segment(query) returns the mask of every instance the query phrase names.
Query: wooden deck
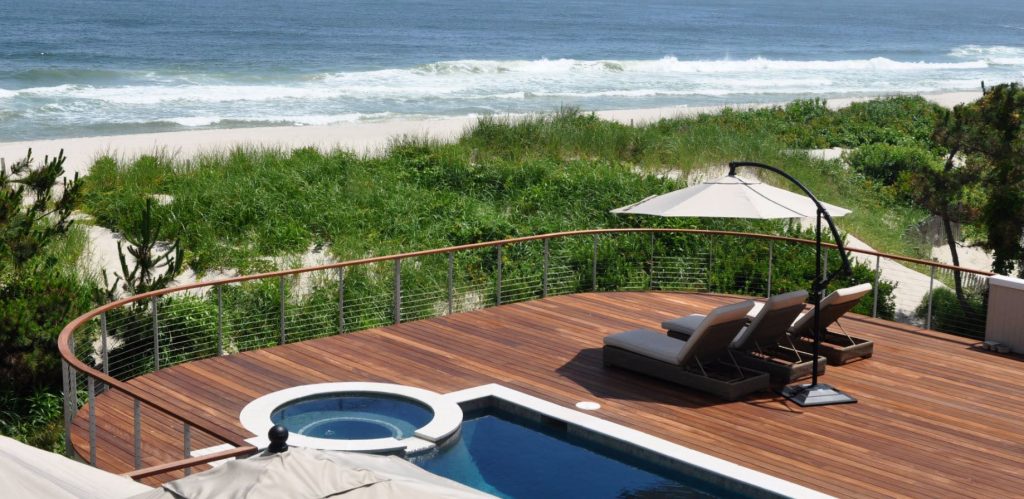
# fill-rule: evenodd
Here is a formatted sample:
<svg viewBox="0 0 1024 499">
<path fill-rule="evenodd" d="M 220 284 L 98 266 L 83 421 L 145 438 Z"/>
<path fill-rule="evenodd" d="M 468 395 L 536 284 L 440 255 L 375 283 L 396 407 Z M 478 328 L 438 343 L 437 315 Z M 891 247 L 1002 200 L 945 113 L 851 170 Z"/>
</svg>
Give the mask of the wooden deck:
<svg viewBox="0 0 1024 499">
<path fill-rule="evenodd" d="M 180 365 L 131 381 L 186 412 L 243 437 L 251 436 L 238 423 L 238 412 L 251 400 L 269 392 L 300 384 L 331 381 L 374 381 L 407 384 L 443 393 L 494 382 L 569 407 L 581 400 L 598 400 L 603 405 L 596 415 L 694 449 L 837 496 L 1006 497 L 1024 495 L 1024 363 L 1020 359 L 975 350 L 971 340 L 856 315 L 844 320 L 846 331 L 876 341 L 875 357 L 840 367 L 829 367 L 824 380 L 859 398 L 859 404 L 803 409 L 769 393 L 727 404 L 690 390 L 600 364 L 602 336 L 627 328 L 657 327 L 662 320 L 690 313 L 702 313 L 738 298 L 719 295 L 617 292 L 561 296 L 320 339 Z M 130 469 L 132 461 L 132 406 L 128 399 L 115 393 L 97 397 L 99 467 L 119 473 Z M 144 408 L 145 465 L 182 456 L 180 424 Z M 75 421 L 73 441 L 79 452 L 89 455 L 85 411 Z M 219 443 L 204 435 L 193 434 L 193 450 Z"/>
</svg>

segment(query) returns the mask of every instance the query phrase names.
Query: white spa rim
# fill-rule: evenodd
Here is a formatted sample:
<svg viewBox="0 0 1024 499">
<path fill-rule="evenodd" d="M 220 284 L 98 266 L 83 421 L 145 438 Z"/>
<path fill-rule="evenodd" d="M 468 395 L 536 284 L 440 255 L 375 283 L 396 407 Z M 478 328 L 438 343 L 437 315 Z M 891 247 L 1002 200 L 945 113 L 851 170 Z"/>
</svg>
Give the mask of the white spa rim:
<svg viewBox="0 0 1024 499">
<path fill-rule="evenodd" d="M 433 418 L 425 425 L 415 431 L 413 436 L 401 439 L 390 437 L 374 439 L 344 440 L 311 437 L 294 433 L 289 434 L 288 445 L 315 449 L 379 453 L 384 453 L 420 451 L 453 434 L 459 429 L 463 419 L 463 412 L 458 404 L 432 391 L 409 386 L 385 383 L 357 382 L 336 382 L 302 385 L 274 392 L 257 398 L 244 407 L 239 416 L 242 426 L 262 440 L 274 424 L 270 416 L 276 409 L 289 402 L 319 395 L 376 394 L 405 398 L 428 406 L 433 413 Z"/>
</svg>

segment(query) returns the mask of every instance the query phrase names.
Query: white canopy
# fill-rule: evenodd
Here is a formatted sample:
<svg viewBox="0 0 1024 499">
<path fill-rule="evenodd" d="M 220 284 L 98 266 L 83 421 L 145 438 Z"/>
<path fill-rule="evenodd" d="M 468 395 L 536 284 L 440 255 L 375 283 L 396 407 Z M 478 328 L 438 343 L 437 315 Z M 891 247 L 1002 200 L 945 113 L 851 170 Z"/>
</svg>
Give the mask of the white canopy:
<svg viewBox="0 0 1024 499">
<path fill-rule="evenodd" d="M 0 496 L 15 498 L 54 498 L 93 498 L 98 499 L 123 498 L 150 490 L 148 486 L 134 482 L 130 479 L 104 471 L 59 455 L 27 445 L 7 437 L 0 436 Z"/>
<path fill-rule="evenodd" d="M 809 197 L 738 176 L 724 176 L 697 185 L 656 196 L 652 196 L 634 204 L 612 210 L 615 214 L 638 214 L 668 217 L 747 218 L 758 219 L 803 218 L 816 216 L 817 207 Z M 832 217 L 849 214 L 850 210 L 822 202 Z"/>
<path fill-rule="evenodd" d="M 210 470 L 164 484 L 161 488 L 135 497 L 134 499 L 243 499 L 277 498 L 308 499 L 334 497 L 361 499 L 396 498 L 444 498 L 461 499 L 493 497 L 443 477 L 432 474 L 397 456 L 380 456 L 354 453 L 318 451 L 292 447 L 285 452 L 276 454 L 265 453 L 248 459 L 231 460 Z"/>
</svg>

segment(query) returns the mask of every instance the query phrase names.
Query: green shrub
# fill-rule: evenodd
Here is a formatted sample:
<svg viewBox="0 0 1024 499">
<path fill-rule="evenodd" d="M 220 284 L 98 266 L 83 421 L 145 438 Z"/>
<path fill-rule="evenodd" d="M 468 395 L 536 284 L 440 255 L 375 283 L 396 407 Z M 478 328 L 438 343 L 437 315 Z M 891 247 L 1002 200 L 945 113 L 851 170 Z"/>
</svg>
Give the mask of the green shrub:
<svg viewBox="0 0 1024 499">
<path fill-rule="evenodd" d="M 915 145 L 905 146 L 894 145 L 883 143 L 875 143 L 861 146 L 847 153 L 844 158 L 854 170 L 887 186 L 894 185 L 904 172 L 926 169 L 938 162 L 936 156 L 926 149 Z"/>
<path fill-rule="evenodd" d="M 979 338 L 984 336 L 985 321 L 987 316 L 986 297 L 980 293 L 967 292 L 963 303 L 958 300 L 954 291 L 948 288 L 941 287 L 932 290 L 932 312 L 931 329 L 968 337 Z M 927 294 L 915 311 L 915 315 L 923 320 L 927 317 L 928 311 L 929 296 Z"/>
<path fill-rule="evenodd" d="M 57 453 L 63 453 L 65 449 L 62 412 L 63 408 L 63 401 L 59 392 L 43 389 L 39 389 L 27 395 L 8 390 L 0 391 L 0 434 L 13 438 L 35 447 Z"/>
</svg>

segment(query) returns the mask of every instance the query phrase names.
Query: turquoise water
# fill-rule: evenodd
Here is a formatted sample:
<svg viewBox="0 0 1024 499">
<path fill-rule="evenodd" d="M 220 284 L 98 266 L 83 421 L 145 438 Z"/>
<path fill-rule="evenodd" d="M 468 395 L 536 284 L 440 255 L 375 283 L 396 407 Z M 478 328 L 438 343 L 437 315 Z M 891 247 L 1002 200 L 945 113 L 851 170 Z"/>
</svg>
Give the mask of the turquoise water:
<svg viewBox="0 0 1024 499">
<path fill-rule="evenodd" d="M 951 0 L 854 0 L 843 2 L 724 0 L 667 1 L 546 0 L 406 0 L 380 1 L 152 0 L 0 0 L 0 141 L 203 128 L 347 122 L 407 116 L 424 117 L 551 110 L 564 104 L 598 109 L 777 101 L 799 96 L 849 96 L 898 91 L 924 92 L 978 89 L 980 79 L 992 83 L 1024 79 L 1024 1 L 988 0 L 967 3 Z"/>
<path fill-rule="evenodd" d="M 461 428 L 459 438 L 435 454 L 412 458 L 413 462 L 427 470 L 500 497 L 529 498 L 692 498 L 739 497 L 701 481 L 636 459 L 623 453 L 591 443 L 556 427 L 547 427 L 497 410 L 468 415 Z"/>
<path fill-rule="evenodd" d="M 427 424 L 433 417 L 433 413 L 428 407 L 408 399 L 375 394 L 328 394 L 292 401 L 272 411 L 271 418 L 274 424 L 282 425 L 292 433 L 318 438 L 351 440 L 356 439 L 371 439 L 392 437 L 400 439 L 412 436 L 417 429 Z"/>
</svg>

